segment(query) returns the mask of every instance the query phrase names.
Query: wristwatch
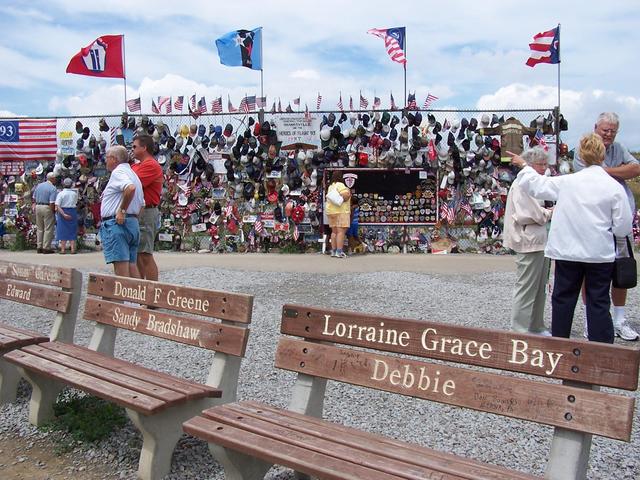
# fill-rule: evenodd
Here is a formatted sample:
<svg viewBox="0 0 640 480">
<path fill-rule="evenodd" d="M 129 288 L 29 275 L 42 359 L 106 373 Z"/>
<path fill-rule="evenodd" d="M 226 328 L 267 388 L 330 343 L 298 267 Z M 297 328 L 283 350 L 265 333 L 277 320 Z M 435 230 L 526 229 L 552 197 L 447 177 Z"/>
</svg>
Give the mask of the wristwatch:
<svg viewBox="0 0 640 480">
<path fill-rule="evenodd" d="M 119 209 L 119 212 L 126 215 L 126 209 Z"/>
</svg>

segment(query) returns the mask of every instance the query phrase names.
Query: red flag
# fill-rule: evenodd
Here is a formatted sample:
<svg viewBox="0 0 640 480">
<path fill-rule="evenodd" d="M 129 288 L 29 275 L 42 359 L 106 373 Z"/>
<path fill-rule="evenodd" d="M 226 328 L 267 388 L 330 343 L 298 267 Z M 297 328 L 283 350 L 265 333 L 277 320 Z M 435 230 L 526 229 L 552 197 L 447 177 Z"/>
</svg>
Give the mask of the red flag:
<svg viewBox="0 0 640 480">
<path fill-rule="evenodd" d="M 124 59 L 123 51 L 124 47 L 124 35 L 106 35 L 100 37 L 86 47 L 81 49 L 79 53 L 72 57 L 67 67 L 66 72 L 76 74 L 89 76 L 113 78 L 125 78 Z"/>
</svg>

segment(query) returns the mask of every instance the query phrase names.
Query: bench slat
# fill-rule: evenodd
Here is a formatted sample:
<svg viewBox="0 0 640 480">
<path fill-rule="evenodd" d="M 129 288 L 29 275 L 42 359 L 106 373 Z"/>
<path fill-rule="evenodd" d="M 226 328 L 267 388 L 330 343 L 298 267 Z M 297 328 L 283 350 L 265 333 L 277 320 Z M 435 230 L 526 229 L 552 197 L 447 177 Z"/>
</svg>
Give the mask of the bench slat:
<svg viewBox="0 0 640 480">
<path fill-rule="evenodd" d="M 250 323 L 251 319 L 253 303 L 253 296 L 244 294 L 215 291 L 201 288 L 187 287 L 139 279 L 120 277 L 90 273 L 88 283 L 88 293 L 105 298 L 128 301 L 188 313 L 243 323 Z"/>
<path fill-rule="evenodd" d="M 13 349 L 36 343 L 48 342 L 49 338 L 40 334 L 40 333 L 13 327 L 8 325 L 0 324 L 0 350 Z"/>
<path fill-rule="evenodd" d="M 13 301 L 45 308 L 59 312 L 64 313 L 68 311 L 71 298 L 71 292 L 66 292 L 61 290 L 44 287 L 16 280 L 10 280 L 0 279 L 0 298 L 4 298 Z"/>
<path fill-rule="evenodd" d="M 404 319 L 338 310 L 285 304 L 282 311 L 281 332 L 289 335 L 417 356 L 537 375 L 544 377 L 575 381 L 635 391 L 638 387 L 640 364 L 640 349 L 630 347 L 536 335 L 521 334 L 499 330 L 479 329 L 418 320 Z M 489 345 L 490 351 L 486 347 L 481 356 L 479 350 L 483 344 Z M 551 358 L 558 359 L 557 366 L 552 369 Z"/>
<path fill-rule="evenodd" d="M 73 268 L 30 264 L 11 262 L 0 260 L 0 275 L 8 278 L 63 288 L 73 288 L 72 281 Z"/>
<path fill-rule="evenodd" d="M 80 346 L 69 344 L 63 344 L 58 342 L 42 343 L 42 347 L 51 349 L 65 354 L 72 355 L 81 360 L 96 365 L 103 366 L 113 371 L 138 378 L 144 381 L 171 389 L 184 395 L 187 399 L 209 397 L 221 397 L 221 390 L 215 388 L 204 384 L 193 382 L 161 372 L 149 369 L 139 365 L 115 358 L 109 357 L 102 354 Z"/>
<path fill-rule="evenodd" d="M 321 438 L 329 438 L 337 444 L 356 446 L 361 450 L 383 455 L 406 462 L 452 474 L 463 475 L 471 475 L 471 478 L 505 478 L 514 480 L 540 478 L 525 473 L 519 472 L 495 465 L 491 465 L 467 458 L 402 441 L 334 423 L 330 421 L 252 401 L 245 401 L 226 405 L 232 409 L 241 408 L 242 412 L 285 425 L 289 428 L 312 434 Z M 205 410 L 202 416 L 207 416 L 209 410 Z"/>
<path fill-rule="evenodd" d="M 42 358 L 47 359 L 64 366 L 126 388 L 137 391 L 144 394 L 158 399 L 170 404 L 177 403 L 185 399 L 185 396 L 173 390 L 143 381 L 138 378 L 115 372 L 103 367 L 80 360 L 76 357 L 67 355 L 54 350 L 34 345 L 21 350 Z"/>
<path fill-rule="evenodd" d="M 282 464 L 304 473 L 328 480 L 386 480 L 397 479 L 397 477 L 368 468 L 295 446 L 282 441 L 267 439 L 259 435 L 218 422 L 198 416 L 191 419 L 183 424 L 184 431 L 189 434 L 217 444 L 261 459 L 267 462 Z"/>
<path fill-rule="evenodd" d="M 635 401 L 631 398 L 583 389 L 478 371 L 349 349 L 281 337 L 276 354 L 276 366 L 297 372 L 449 404 L 593 434 L 629 441 Z"/>
<path fill-rule="evenodd" d="M 131 306 L 99 299 L 87 297 L 83 318 L 101 323 L 183 343 L 190 345 L 239 356 L 244 356 L 249 332 L 248 328 L 223 324 L 218 322 L 175 315 Z"/>
<path fill-rule="evenodd" d="M 408 453 L 404 448 L 406 444 L 394 446 L 384 443 L 379 435 L 353 436 L 326 421 L 307 423 L 304 418 L 292 418 L 281 410 L 273 408 L 257 408 L 241 403 L 235 403 L 204 410 L 203 415 L 207 418 L 255 433 L 349 462 L 355 463 L 403 478 L 429 478 L 437 473 L 446 474 L 446 478 L 479 478 L 495 480 L 510 480 L 539 478 L 528 475 L 522 475 L 504 468 L 475 462 L 452 455 L 443 455 L 426 448 L 421 448 L 419 454 L 414 450 Z"/>
<path fill-rule="evenodd" d="M 4 358 L 12 363 L 50 378 L 59 380 L 73 387 L 77 388 L 115 403 L 126 408 L 130 408 L 145 414 L 152 414 L 166 407 L 166 403 L 162 401 L 100 379 L 85 374 L 43 358 L 33 355 L 22 350 L 15 350 L 5 354 Z"/>
</svg>

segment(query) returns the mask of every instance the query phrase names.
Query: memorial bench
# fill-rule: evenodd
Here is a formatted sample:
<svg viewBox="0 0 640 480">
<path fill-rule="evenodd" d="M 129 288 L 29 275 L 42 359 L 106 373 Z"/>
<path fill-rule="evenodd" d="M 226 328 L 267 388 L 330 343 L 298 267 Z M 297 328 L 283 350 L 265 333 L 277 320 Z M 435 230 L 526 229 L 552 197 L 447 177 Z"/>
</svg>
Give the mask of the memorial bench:
<svg viewBox="0 0 640 480">
<path fill-rule="evenodd" d="M 17 365 L 33 387 L 29 410 L 29 421 L 36 426 L 53 418 L 53 403 L 65 385 L 76 388 L 124 407 L 131 420 L 142 433 L 143 441 L 137 474 L 144 479 L 159 479 L 170 471 L 172 453 L 182 434 L 182 422 L 214 404 L 235 400 L 240 363 L 246 349 L 253 304 L 252 296 L 108 275 L 89 274 L 84 318 L 97 322 L 88 348 L 59 342 L 48 342 L 24 347 L 6 354 L 5 359 Z M 206 384 L 201 384 L 113 357 L 118 328 L 124 329 L 215 351 Z M 163 358 L 158 361 L 175 361 L 180 358 Z"/>
<path fill-rule="evenodd" d="M 5 320 L 0 322 L 0 404 L 16 401 L 17 389 L 20 376 L 15 366 L 3 360 L 1 355 L 17 348 L 32 344 L 55 340 L 72 344 L 81 292 L 82 274 L 73 268 L 42 266 L 4 261 L 0 261 L 0 299 L 7 300 L 44 308 L 55 313 L 49 335 L 8 324 Z M 19 324 L 22 318 L 15 319 Z"/>
<path fill-rule="evenodd" d="M 272 464 L 279 464 L 305 474 L 324 479 L 522 479 L 539 477 L 347 427 L 321 419 L 327 379 L 539 423 L 555 427 L 545 477 L 553 479 L 586 479 L 592 434 L 630 441 L 635 399 L 622 394 L 600 392 L 598 386 L 637 390 L 640 350 L 622 346 L 404 319 L 286 304 L 282 311 L 281 334 L 276 354 L 275 366 L 298 373 L 288 411 L 257 402 L 237 402 L 211 408 L 184 423 L 184 431 L 207 441 L 214 457 L 223 465 L 227 479 L 255 479 L 263 477 Z M 466 364 L 500 370 L 496 373 L 455 364 Z M 424 362 L 421 357 L 433 359 L 440 362 Z"/>
</svg>

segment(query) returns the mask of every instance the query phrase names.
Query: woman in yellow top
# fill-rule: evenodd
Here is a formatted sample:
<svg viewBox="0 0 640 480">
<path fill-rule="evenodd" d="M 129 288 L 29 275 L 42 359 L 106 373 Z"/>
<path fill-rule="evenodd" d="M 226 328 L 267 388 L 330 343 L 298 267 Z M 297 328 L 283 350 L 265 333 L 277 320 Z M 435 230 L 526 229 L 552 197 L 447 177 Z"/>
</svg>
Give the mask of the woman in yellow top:
<svg viewBox="0 0 640 480">
<path fill-rule="evenodd" d="M 350 202 L 351 194 L 350 190 L 343 182 L 343 176 L 342 172 L 337 170 L 332 172 L 331 182 L 326 193 L 329 194 L 333 189 L 339 193 L 343 200 L 342 205 L 337 205 L 327 198 L 325 207 L 331 230 L 331 257 L 344 258 L 347 256 L 343 250 L 346 232 L 350 225 Z"/>
</svg>

